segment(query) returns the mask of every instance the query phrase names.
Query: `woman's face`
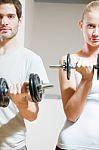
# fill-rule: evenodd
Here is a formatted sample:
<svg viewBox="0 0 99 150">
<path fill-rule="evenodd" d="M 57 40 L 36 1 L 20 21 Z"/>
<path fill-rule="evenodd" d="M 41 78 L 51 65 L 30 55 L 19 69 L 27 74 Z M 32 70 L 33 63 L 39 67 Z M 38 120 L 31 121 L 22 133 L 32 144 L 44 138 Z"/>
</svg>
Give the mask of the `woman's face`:
<svg viewBox="0 0 99 150">
<path fill-rule="evenodd" d="M 85 43 L 93 47 L 98 47 L 99 45 L 99 11 L 98 10 L 94 10 L 91 12 L 86 13 L 83 20 L 81 21 L 80 22 L 80 28 L 83 34 L 84 40 Z"/>
</svg>

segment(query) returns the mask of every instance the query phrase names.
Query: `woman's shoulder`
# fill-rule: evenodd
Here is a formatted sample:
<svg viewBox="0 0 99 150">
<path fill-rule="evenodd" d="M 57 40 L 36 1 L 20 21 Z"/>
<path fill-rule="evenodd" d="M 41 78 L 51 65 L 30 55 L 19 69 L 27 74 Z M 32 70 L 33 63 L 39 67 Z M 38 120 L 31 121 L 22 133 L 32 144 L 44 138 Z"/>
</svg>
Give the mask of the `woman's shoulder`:
<svg viewBox="0 0 99 150">
<path fill-rule="evenodd" d="M 75 57 L 80 57 L 82 52 L 81 51 L 81 50 L 77 51 L 76 51 L 73 53 L 67 53 L 60 58 L 60 60 L 64 60 L 65 59 L 66 60 L 67 59 L 67 55 L 69 54 L 69 56 L 70 58 Z"/>
<path fill-rule="evenodd" d="M 81 58 L 81 50 L 77 51 L 76 51 L 73 53 L 68 53 L 64 55 L 59 59 L 59 62 L 60 64 L 65 62 L 64 61 L 68 62 L 67 61 L 68 58 L 70 59 L 70 63 L 73 63 L 74 64 L 75 62 L 76 64 L 79 59 L 80 56 Z M 68 54 L 69 54 L 69 57 L 67 58 Z"/>
</svg>

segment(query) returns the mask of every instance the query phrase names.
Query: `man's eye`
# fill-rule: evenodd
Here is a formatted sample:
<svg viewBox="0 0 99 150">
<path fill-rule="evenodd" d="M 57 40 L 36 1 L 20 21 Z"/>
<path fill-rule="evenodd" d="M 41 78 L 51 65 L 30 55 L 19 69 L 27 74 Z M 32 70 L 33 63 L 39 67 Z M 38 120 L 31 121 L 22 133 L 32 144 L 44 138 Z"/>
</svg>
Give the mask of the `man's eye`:
<svg viewBox="0 0 99 150">
<path fill-rule="evenodd" d="M 8 15 L 9 20 L 10 19 L 15 18 L 15 15 Z"/>
</svg>

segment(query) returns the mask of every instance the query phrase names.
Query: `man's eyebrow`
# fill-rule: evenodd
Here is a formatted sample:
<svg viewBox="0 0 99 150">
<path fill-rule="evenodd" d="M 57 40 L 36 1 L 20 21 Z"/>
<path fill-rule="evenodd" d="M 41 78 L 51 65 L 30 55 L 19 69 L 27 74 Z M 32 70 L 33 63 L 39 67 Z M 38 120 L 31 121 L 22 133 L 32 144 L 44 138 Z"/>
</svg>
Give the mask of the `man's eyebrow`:
<svg viewBox="0 0 99 150">
<path fill-rule="evenodd" d="M 7 17 L 9 15 L 16 16 L 16 14 L 10 13 L 8 15 L 7 13 Z"/>
</svg>

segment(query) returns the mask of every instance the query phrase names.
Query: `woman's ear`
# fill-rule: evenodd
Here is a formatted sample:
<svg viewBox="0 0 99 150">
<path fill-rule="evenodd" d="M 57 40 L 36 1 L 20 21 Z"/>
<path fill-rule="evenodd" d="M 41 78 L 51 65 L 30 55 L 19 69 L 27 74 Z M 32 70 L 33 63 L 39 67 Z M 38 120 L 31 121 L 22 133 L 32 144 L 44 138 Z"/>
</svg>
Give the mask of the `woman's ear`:
<svg viewBox="0 0 99 150">
<path fill-rule="evenodd" d="M 79 23 L 80 30 L 82 31 L 83 25 L 83 20 L 80 20 Z"/>
</svg>

